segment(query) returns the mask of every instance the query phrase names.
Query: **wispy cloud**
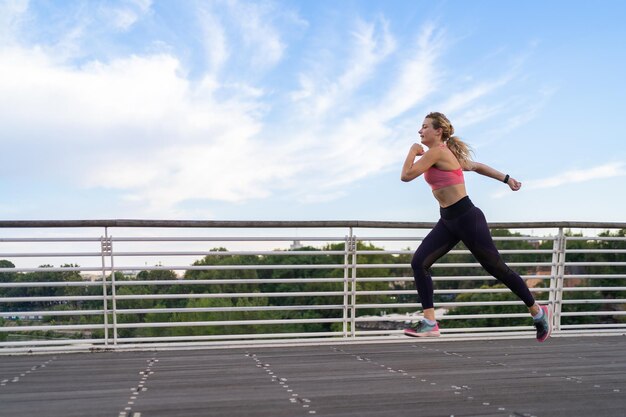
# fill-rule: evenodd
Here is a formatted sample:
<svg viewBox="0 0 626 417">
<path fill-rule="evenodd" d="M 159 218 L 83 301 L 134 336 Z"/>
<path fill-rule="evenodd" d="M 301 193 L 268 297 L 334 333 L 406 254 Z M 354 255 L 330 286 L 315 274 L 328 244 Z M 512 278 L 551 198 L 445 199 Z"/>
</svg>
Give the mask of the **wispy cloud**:
<svg viewBox="0 0 626 417">
<path fill-rule="evenodd" d="M 242 34 L 244 41 L 250 48 L 253 52 L 252 59 L 252 64 L 257 66 L 266 67 L 272 66 L 279 62 L 283 56 L 286 46 L 280 35 L 279 31 L 271 24 L 272 9 L 249 3 L 244 3 L 232 2 L 233 14 L 242 29 Z"/>
<path fill-rule="evenodd" d="M 445 48 L 445 32 L 435 28 L 434 24 L 426 24 L 421 30 L 414 45 L 410 46 L 403 56 L 407 57 L 400 60 L 400 66 L 398 72 L 394 75 L 394 82 L 374 113 L 379 115 L 380 119 L 387 121 L 399 116 L 414 107 L 437 89 L 441 80 L 441 75 L 437 68 L 436 64 Z"/>
<path fill-rule="evenodd" d="M 9 0 L 7 1 L 0 2 L 0 41 L 4 44 L 15 42 L 15 35 L 28 8 L 28 0 Z"/>
<path fill-rule="evenodd" d="M 204 47 L 208 62 L 208 66 L 207 70 L 212 73 L 217 73 L 223 66 L 226 62 L 230 54 L 224 26 L 214 13 L 201 6 L 198 10 L 198 17 L 202 31 L 202 38 Z"/>
<path fill-rule="evenodd" d="M 385 19 L 380 18 L 372 22 L 366 22 L 360 19 L 355 22 L 355 29 L 350 32 L 350 50 L 346 61 L 337 65 L 343 65 L 343 72 L 331 77 L 315 68 L 312 73 L 303 73 L 299 74 L 300 84 L 300 89 L 290 94 L 291 98 L 295 101 L 304 109 L 307 116 L 322 117 L 329 111 L 335 112 L 347 102 L 351 102 L 352 96 L 357 90 L 375 74 L 376 67 L 395 50 L 396 42 L 389 30 L 388 23 Z M 342 61 L 344 57 L 333 57 Z"/>
<path fill-rule="evenodd" d="M 546 189 L 558 187 L 564 185 L 587 182 L 610 178 L 626 176 L 626 164 L 621 162 L 612 162 L 590 168 L 575 170 L 569 170 L 550 177 L 540 179 L 525 181 L 523 184 L 523 189 L 528 190 Z M 496 199 L 509 194 L 505 191 L 501 191 L 493 195 Z"/>
<path fill-rule="evenodd" d="M 564 184 L 573 183 L 578 183 L 607 178 L 617 177 L 626 175 L 626 164 L 619 162 L 617 163 L 610 163 L 590 168 L 578 170 L 570 170 L 554 176 L 542 179 L 527 181 L 526 186 L 527 189 L 534 189 L 553 188 Z"/>
<path fill-rule="evenodd" d="M 103 5 L 101 10 L 115 28 L 122 31 L 127 31 L 137 22 L 151 11 L 152 0 L 127 0 L 118 5 Z"/>
</svg>

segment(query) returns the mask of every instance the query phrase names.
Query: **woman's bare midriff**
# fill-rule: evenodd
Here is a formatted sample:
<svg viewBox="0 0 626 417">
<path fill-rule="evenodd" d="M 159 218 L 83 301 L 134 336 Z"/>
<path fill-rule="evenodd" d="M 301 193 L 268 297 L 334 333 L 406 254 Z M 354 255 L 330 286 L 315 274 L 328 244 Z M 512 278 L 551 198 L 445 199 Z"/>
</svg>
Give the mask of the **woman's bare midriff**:
<svg viewBox="0 0 626 417">
<path fill-rule="evenodd" d="M 457 184 L 435 190 L 433 190 L 433 194 L 439 203 L 440 207 L 445 208 L 450 206 L 457 202 L 467 195 L 466 189 L 464 184 Z"/>
</svg>

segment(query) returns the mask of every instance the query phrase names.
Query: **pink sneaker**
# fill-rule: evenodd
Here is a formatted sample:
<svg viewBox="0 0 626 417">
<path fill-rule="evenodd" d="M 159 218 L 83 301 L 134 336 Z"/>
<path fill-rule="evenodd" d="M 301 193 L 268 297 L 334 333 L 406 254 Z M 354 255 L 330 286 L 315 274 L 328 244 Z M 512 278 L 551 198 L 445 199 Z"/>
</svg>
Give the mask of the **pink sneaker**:
<svg viewBox="0 0 626 417">
<path fill-rule="evenodd" d="M 440 333 L 438 323 L 431 325 L 422 320 L 416 323 L 411 324 L 406 328 L 404 330 L 404 334 L 408 336 L 415 337 L 439 337 Z"/>
<path fill-rule="evenodd" d="M 533 320 L 534 325 L 537 329 L 536 338 L 538 342 L 543 342 L 548 339 L 551 333 L 552 329 L 552 314 L 550 310 L 547 306 L 541 306 L 540 308 L 542 309 L 544 314 L 541 318 L 537 320 Z"/>
</svg>

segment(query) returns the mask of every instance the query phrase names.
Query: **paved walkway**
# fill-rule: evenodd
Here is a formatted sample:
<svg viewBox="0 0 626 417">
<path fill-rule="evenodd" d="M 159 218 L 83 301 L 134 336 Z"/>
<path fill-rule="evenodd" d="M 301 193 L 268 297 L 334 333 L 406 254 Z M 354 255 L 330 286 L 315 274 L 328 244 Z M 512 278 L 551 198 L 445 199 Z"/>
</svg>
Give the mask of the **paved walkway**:
<svg viewBox="0 0 626 417">
<path fill-rule="evenodd" d="M 279 417 L 316 416 L 533 416 L 544 417 L 567 416 L 626 416 L 626 337 L 581 337 L 577 338 L 553 338 L 542 345 L 530 340 L 456 341 L 424 341 L 411 339 L 402 343 L 370 344 L 341 344 L 325 346 L 143 352 L 121 352 L 18 356 L 0 356 L 0 416 L 90 417 L 263 416 Z"/>
</svg>

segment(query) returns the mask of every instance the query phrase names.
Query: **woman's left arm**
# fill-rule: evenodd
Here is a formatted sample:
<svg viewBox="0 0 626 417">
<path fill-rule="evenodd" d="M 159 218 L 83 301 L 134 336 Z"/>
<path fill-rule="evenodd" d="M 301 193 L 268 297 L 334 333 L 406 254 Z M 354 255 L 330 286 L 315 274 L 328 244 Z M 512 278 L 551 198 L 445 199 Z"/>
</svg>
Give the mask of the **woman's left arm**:
<svg viewBox="0 0 626 417">
<path fill-rule="evenodd" d="M 463 167 L 464 171 L 473 171 L 477 173 L 497 180 L 503 182 L 507 179 L 506 184 L 512 189 L 510 190 L 516 191 L 520 189 L 523 184 L 512 177 L 511 177 L 485 164 L 473 161 L 467 161 Z"/>
</svg>

